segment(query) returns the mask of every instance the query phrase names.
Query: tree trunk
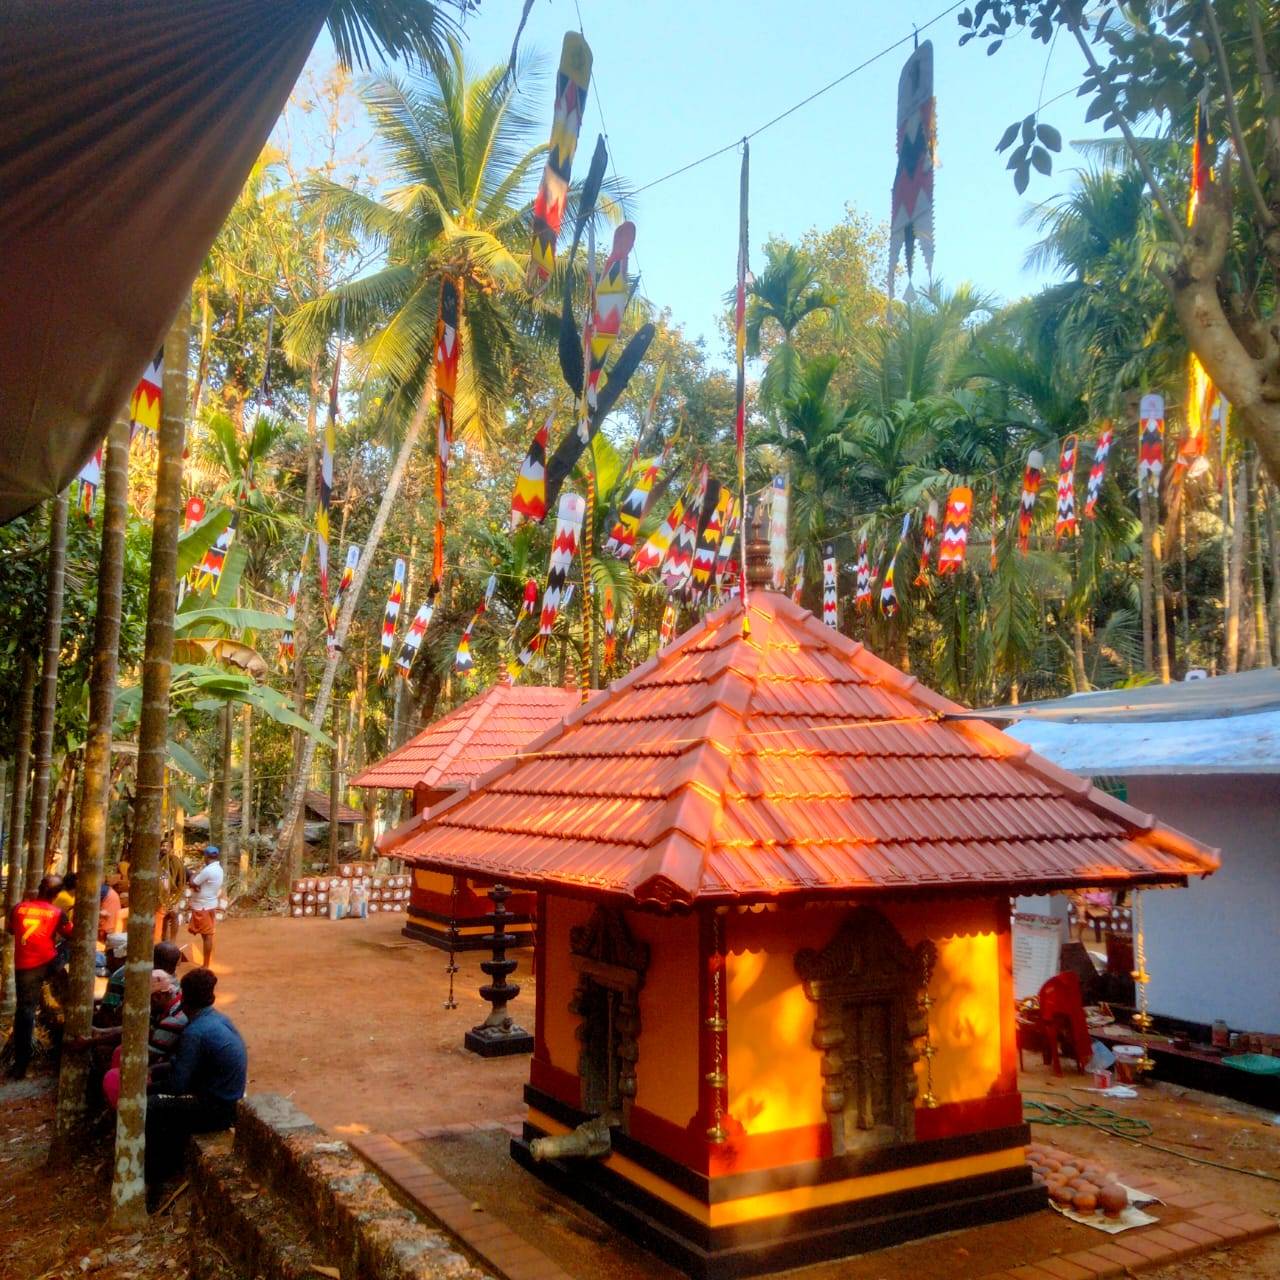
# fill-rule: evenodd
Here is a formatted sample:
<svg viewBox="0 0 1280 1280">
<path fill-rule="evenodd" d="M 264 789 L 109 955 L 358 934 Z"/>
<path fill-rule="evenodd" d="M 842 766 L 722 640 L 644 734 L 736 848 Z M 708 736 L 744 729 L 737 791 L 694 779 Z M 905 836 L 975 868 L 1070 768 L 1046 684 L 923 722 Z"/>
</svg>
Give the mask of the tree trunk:
<svg viewBox="0 0 1280 1280">
<path fill-rule="evenodd" d="M 1090 684 L 1085 665 L 1083 638 L 1084 629 L 1082 619 L 1078 616 L 1074 616 L 1071 621 L 1072 645 L 1071 651 L 1073 678 L 1075 685 L 1075 692 L 1085 692 L 1089 690 Z"/>
<path fill-rule="evenodd" d="M 337 705 L 335 702 L 334 729 L 334 746 L 330 754 L 330 779 L 329 794 L 330 810 L 328 830 L 328 853 L 330 874 L 336 874 L 340 856 L 339 848 L 340 826 L 339 820 L 341 797 L 342 744 L 343 740 L 342 732 L 338 725 Z"/>
<path fill-rule="evenodd" d="M 1152 531 L 1154 522 L 1151 507 L 1151 499 L 1143 489 L 1139 496 L 1142 537 L 1142 567 L 1141 600 L 1143 652 L 1144 669 L 1152 674 L 1155 670 L 1154 630 L 1153 623 L 1154 591 L 1154 570 L 1152 552 Z"/>
<path fill-rule="evenodd" d="M 6 923 L 14 906 L 22 899 L 24 884 L 24 841 L 31 753 L 33 710 L 36 676 L 35 663 L 25 650 L 21 656 L 21 672 L 18 701 L 18 715 L 8 825 L 8 872 L 4 907 Z M 3 968 L 0 992 L 0 1019 L 8 1022 L 13 1018 L 15 1006 L 14 971 L 14 937 L 7 930 L 0 932 Z"/>
<path fill-rule="evenodd" d="M 256 823 L 253 789 L 252 748 L 252 708 L 246 703 L 242 709 L 242 748 L 241 752 L 242 782 L 240 837 L 240 847 L 242 855 L 248 854 L 252 847 L 250 843 Z"/>
<path fill-rule="evenodd" d="M 216 769 L 212 786 L 210 806 L 210 842 L 219 848 L 221 862 L 225 871 L 228 866 L 229 852 L 229 805 L 233 719 L 230 701 L 226 702 L 219 713 Z"/>
<path fill-rule="evenodd" d="M 71 796 L 76 785 L 79 757 L 78 752 L 67 752 L 61 763 L 58 782 L 50 806 L 43 863 L 45 874 L 57 869 L 64 846 L 66 820 Z"/>
<path fill-rule="evenodd" d="M 104 472 L 104 502 L 93 654 L 89 693 L 89 727 L 83 751 L 83 793 L 75 833 L 77 884 L 65 1020 L 65 1037 L 88 1037 L 92 1022 L 99 895 L 106 855 L 111 769 L 111 744 L 122 612 L 122 587 L 127 516 L 129 440 L 129 422 L 122 417 L 113 424 L 107 438 Z M 63 1043 L 51 1161 L 62 1165 L 78 1147 L 85 1127 L 89 1056 Z"/>
<path fill-rule="evenodd" d="M 1162 684 L 1170 683 L 1170 661 L 1163 559 L 1163 535 L 1156 518 L 1153 504 L 1153 523 L 1150 544 L 1154 617 L 1155 625 L 1156 671 Z"/>
<path fill-rule="evenodd" d="M 1231 506 L 1231 539 L 1229 557 L 1229 591 L 1224 662 L 1226 673 L 1236 673 L 1239 669 L 1240 629 L 1244 590 L 1244 562 L 1246 551 L 1247 507 L 1247 464 L 1242 460 L 1237 468 Z"/>
<path fill-rule="evenodd" d="M 158 449 L 147 622 L 142 671 L 142 703 L 138 735 L 121 1071 L 112 1192 L 112 1224 L 118 1228 L 145 1223 L 144 1163 L 150 993 L 155 914 L 158 900 L 158 863 L 163 834 L 163 798 L 170 711 L 170 691 L 176 599 L 177 543 L 182 521 L 181 501 L 184 440 L 188 398 L 189 297 L 184 297 L 166 338 L 161 420 Z"/>
<path fill-rule="evenodd" d="M 312 708 L 311 723 L 317 730 L 323 726 L 345 640 L 380 540 L 397 498 L 409 461 L 421 435 L 434 399 L 434 378 L 428 380 L 409 424 L 366 541 L 365 547 L 338 620 L 332 649 L 329 653 Z M 285 811 L 278 851 L 290 848 L 301 823 L 306 784 L 315 752 L 317 739 L 307 734 L 303 741 L 297 780 Z"/>
<path fill-rule="evenodd" d="M 1271 640 L 1269 629 L 1264 574 L 1265 550 L 1262 537 L 1262 479 L 1259 459 L 1255 450 L 1250 460 L 1249 473 L 1249 516 L 1251 551 L 1252 590 L 1254 611 L 1253 626 L 1255 639 L 1253 661 L 1254 667 L 1269 667 L 1271 663 Z"/>
<path fill-rule="evenodd" d="M 64 490 L 53 500 L 50 511 L 43 657 L 33 740 L 33 771 L 27 851 L 25 890 L 28 896 L 33 896 L 43 872 L 47 829 L 61 634 L 67 531 L 68 491 Z"/>
</svg>

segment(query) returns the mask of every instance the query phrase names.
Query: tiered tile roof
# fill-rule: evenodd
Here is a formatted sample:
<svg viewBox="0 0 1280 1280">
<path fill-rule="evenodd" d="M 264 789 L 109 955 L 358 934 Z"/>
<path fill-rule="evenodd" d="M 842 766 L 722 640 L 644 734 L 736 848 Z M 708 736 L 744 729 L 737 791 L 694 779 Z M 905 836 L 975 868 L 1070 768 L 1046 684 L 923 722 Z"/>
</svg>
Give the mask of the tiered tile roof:
<svg viewBox="0 0 1280 1280">
<path fill-rule="evenodd" d="M 1088 885 L 1179 884 L 1218 867 L 1215 852 L 1067 773 L 892 667 L 776 592 L 752 594 L 747 637 L 739 601 L 711 614 L 662 652 L 460 793 L 383 837 L 379 847 L 416 864 L 501 879 L 506 883 L 618 896 L 658 905 L 908 891 L 970 891 L 990 885 L 1017 891 Z"/>
</svg>

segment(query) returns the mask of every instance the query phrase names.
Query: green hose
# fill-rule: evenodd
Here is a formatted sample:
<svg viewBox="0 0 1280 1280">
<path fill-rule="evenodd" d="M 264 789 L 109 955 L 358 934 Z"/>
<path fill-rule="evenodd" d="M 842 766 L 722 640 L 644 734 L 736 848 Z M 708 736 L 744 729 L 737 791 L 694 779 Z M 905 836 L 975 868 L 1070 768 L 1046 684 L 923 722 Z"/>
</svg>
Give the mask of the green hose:
<svg viewBox="0 0 1280 1280">
<path fill-rule="evenodd" d="M 1024 1122 L 1063 1127 L 1089 1126 L 1123 1138 L 1150 1136 L 1153 1132 L 1152 1126 L 1144 1120 L 1124 1115 L 1094 1104 L 1088 1104 L 1070 1107 L 1024 1099 Z"/>
</svg>

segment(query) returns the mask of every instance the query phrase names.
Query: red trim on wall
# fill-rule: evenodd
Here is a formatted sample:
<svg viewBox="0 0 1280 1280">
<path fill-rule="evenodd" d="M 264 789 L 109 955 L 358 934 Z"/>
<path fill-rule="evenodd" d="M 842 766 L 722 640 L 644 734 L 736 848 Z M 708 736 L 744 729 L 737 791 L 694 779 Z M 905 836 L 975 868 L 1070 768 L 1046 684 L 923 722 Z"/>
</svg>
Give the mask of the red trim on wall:
<svg viewBox="0 0 1280 1280">
<path fill-rule="evenodd" d="M 995 1094 L 1016 1094 L 1017 1086 L 1018 1057 L 1016 1043 L 1016 1022 L 1013 966 L 1011 916 L 1012 910 L 1008 899 L 1000 899 L 997 905 L 997 932 L 999 979 L 998 997 L 1000 1011 L 1001 1071 L 993 1090 Z"/>
<path fill-rule="evenodd" d="M 546 929 L 546 900 L 544 894 L 537 894 L 536 899 L 536 923 L 534 933 L 534 948 L 533 971 L 536 978 L 545 971 Z M 545 1019 L 546 1003 L 540 981 L 535 994 L 535 1048 L 534 1052 L 535 1060 L 540 1059 L 549 1062 L 545 1036 Z"/>
<path fill-rule="evenodd" d="M 1022 1099 L 1017 1092 L 990 1095 L 984 1098 L 945 1104 L 935 1108 L 917 1108 L 915 1112 L 915 1137 L 922 1141 L 938 1138 L 953 1137 L 988 1130 L 1020 1125 L 1022 1121 Z"/>
</svg>

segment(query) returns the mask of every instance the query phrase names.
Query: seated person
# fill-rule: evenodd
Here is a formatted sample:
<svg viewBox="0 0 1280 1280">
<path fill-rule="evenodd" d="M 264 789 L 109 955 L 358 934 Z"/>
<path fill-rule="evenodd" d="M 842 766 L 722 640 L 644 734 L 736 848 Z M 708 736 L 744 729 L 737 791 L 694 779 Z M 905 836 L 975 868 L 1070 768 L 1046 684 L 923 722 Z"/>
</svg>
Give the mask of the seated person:
<svg viewBox="0 0 1280 1280">
<path fill-rule="evenodd" d="M 146 1178 L 151 1198 L 166 1178 L 178 1171 L 189 1135 L 224 1130 L 234 1125 L 236 1104 L 244 1095 L 247 1078 L 247 1052 L 242 1037 L 228 1018 L 213 1008 L 217 976 L 207 968 L 191 969 L 182 979 L 182 1010 L 189 1019 L 173 1056 L 164 1090 L 148 1098 L 146 1121 Z"/>
<path fill-rule="evenodd" d="M 69 871 L 63 879 L 62 887 L 54 899 L 54 905 L 63 910 L 69 918 L 73 918 L 73 909 L 75 901 L 77 878 L 76 871 Z"/>
<path fill-rule="evenodd" d="M 99 898 L 99 914 L 97 936 L 99 942 L 105 942 L 109 935 L 119 933 L 122 910 L 121 899 L 115 889 L 104 881 L 101 887 Z"/>
<path fill-rule="evenodd" d="M 157 967 L 151 974 L 148 1089 L 160 1087 L 166 1077 L 179 1041 L 187 1024 L 187 1018 L 182 1009 L 182 1000 L 179 983 L 173 975 Z M 96 1049 L 116 1046 L 102 1081 L 102 1093 L 113 1110 L 118 1104 L 120 1082 L 121 1026 L 96 1030 L 91 1039 L 83 1043 L 92 1045 Z"/>
<path fill-rule="evenodd" d="M 113 934 L 108 941 L 108 967 L 109 973 L 106 992 L 99 1002 L 95 1015 L 95 1027 L 118 1027 L 123 1007 L 125 979 L 125 968 L 123 960 L 127 947 L 127 934 Z M 153 949 L 153 968 L 174 975 L 182 958 L 181 948 L 171 942 L 158 942 Z"/>
</svg>

